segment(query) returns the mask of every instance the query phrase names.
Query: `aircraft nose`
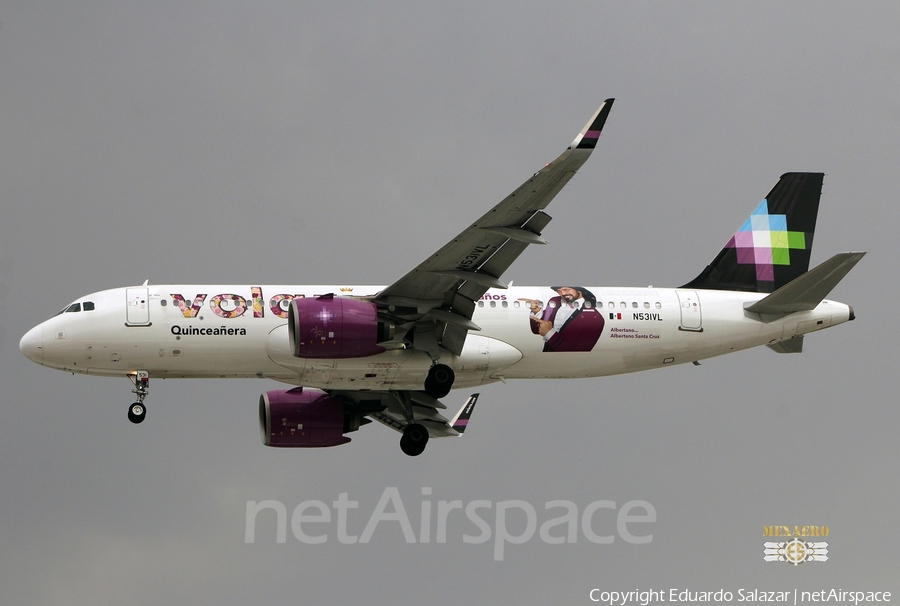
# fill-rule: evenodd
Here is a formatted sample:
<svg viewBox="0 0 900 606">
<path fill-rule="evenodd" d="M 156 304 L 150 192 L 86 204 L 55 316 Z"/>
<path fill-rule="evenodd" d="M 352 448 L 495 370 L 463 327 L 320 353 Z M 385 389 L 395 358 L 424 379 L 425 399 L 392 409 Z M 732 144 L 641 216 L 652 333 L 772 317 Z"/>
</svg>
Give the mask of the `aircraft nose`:
<svg viewBox="0 0 900 606">
<path fill-rule="evenodd" d="M 19 345 L 21 352 L 29 359 L 39 364 L 42 364 L 43 352 L 43 343 L 42 326 L 36 326 L 27 332 L 22 338 Z"/>
</svg>

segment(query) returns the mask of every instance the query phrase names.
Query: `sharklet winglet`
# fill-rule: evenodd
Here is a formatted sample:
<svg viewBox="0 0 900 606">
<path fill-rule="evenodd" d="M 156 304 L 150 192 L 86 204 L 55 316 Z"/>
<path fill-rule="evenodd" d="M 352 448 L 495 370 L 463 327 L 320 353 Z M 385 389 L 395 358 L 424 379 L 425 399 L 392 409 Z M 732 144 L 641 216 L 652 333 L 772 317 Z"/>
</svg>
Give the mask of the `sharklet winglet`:
<svg viewBox="0 0 900 606">
<path fill-rule="evenodd" d="M 458 432 L 460 436 L 463 434 L 467 426 L 479 396 L 479 393 L 475 393 L 469 396 L 469 397 L 450 422 L 451 427 Z"/>
</svg>

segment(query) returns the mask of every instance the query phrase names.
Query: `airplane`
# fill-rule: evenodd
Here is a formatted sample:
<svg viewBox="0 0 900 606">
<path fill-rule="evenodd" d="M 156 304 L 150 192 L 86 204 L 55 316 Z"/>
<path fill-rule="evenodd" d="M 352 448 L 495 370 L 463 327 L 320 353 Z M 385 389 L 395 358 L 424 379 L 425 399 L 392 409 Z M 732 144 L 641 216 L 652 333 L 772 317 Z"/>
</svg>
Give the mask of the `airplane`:
<svg viewBox="0 0 900 606">
<path fill-rule="evenodd" d="M 800 353 L 806 334 L 855 319 L 853 307 L 825 298 L 866 253 L 843 252 L 808 270 L 824 173 L 786 172 L 698 277 L 677 288 L 586 287 L 578 283 L 531 287 L 506 284 L 499 278 L 528 246 L 547 244 L 542 235 L 551 218 L 544 210 L 594 151 L 615 99 L 605 101 L 564 152 L 436 252 L 389 286 L 331 285 L 140 285 L 101 291 L 81 297 L 21 337 L 20 350 L 34 362 L 70 373 L 130 378 L 137 400 L 127 410 L 133 424 L 145 420 L 150 378 L 269 378 L 294 387 L 267 391 L 259 397 L 259 425 L 263 444 L 274 447 L 330 447 L 350 442 L 348 434 L 375 420 L 401 433 L 400 449 L 409 456 L 422 454 L 430 437 L 460 436 L 469 422 L 478 394 L 473 394 L 451 420 L 442 415 L 450 388 L 468 388 L 511 379 L 599 377 L 678 365 L 763 345 L 779 353 Z"/>
</svg>

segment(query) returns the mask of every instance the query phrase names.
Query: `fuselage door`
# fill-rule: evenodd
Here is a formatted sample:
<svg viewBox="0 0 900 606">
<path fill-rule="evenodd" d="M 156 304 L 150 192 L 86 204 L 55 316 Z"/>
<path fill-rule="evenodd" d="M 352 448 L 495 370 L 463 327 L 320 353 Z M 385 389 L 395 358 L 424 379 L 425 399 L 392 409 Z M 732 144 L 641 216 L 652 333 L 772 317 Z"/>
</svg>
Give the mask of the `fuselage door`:
<svg viewBox="0 0 900 606">
<path fill-rule="evenodd" d="M 135 287 L 126 289 L 126 324 L 130 326 L 145 326 L 150 324 L 148 287 Z"/>
<path fill-rule="evenodd" d="M 692 290 L 676 290 L 679 302 L 681 314 L 681 330 L 700 332 L 702 331 L 702 318 L 700 302 L 697 292 Z"/>
</svg>

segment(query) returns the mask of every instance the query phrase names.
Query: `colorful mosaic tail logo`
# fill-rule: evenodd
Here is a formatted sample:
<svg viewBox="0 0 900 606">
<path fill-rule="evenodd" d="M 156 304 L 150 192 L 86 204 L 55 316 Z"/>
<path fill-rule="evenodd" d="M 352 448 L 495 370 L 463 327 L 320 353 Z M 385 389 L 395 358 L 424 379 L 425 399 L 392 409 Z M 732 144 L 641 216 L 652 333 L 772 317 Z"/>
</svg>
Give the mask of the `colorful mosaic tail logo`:
<svg viewBox="0 0 900 606">
<path fill-rule="evenodd" d="M 763 292 L 772 292 L 808 271 L 817 215 L 824 173 L 785 173 L 710 264 L 698 277 L 683 287 L 690 288 Z"/>
</svg>

